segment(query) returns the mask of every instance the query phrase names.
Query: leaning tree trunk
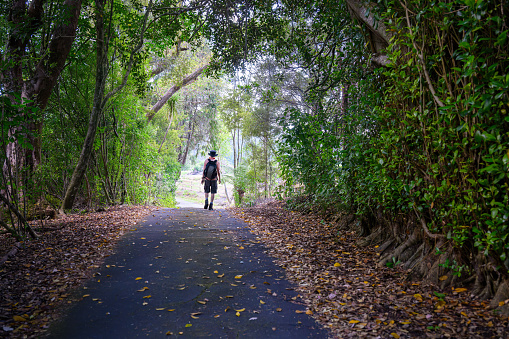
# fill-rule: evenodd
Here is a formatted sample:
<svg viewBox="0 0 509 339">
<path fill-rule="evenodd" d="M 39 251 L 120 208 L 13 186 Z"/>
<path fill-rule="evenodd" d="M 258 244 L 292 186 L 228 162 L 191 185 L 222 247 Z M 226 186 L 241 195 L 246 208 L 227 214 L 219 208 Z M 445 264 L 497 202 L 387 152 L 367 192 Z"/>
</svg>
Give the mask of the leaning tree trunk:
<svg viewBox="0 0 509 339">
<path fill-rule="evenodd" d="M 96 34 L 97 38 L 96 63 L 96 81 L 93 105 L 89 121 L 89 125 L 82 150 L 77 164 L 72 176 L 60 209 L 61 214 L 66 209 L 72 208 L 76 196 L 86 171 L 92 152 L 99 119 L 106 104 L 110 99 L 125 87 L 135 60 L 135 56 L 143 46 L 145 29 L 146 31 L 148 17 L 152 7 L 152 1 L 150 1 L 145 12 L 144 19 L 140 32 L 138 44 L 131 50 L 129 59 L 126 70 L 123 76 L 121 84 L 105 95 L 105 87 L 108 75 L 108 64 L 107 62 L 110 37 L 107 37 L 105 33 L 105 6 L 106 0 L 96 0 Z M 111 16 L 113 13 L 113 6 L 111 9 Z"/>
<path fill-rule="evenodd" d="M 62 214 L 65 209 L 72 208 L 74 201 L 86 171 L 90 157 L 92 153 L 98 124 L 100 115 L 102 111 L 106 80 L 108 75 L 107 66 L 107 57 L 108 45 L 105 40 L 104 23 L 104 1 L 96 1 L 97 12 L 96 13 L 96 35 L 97 39 L 96 62 L 96 80 L 92 110 L 90 115 L 87 133 L 78 162 L 73 173 L 64 198 L 61 208 Z"/>
</svg>

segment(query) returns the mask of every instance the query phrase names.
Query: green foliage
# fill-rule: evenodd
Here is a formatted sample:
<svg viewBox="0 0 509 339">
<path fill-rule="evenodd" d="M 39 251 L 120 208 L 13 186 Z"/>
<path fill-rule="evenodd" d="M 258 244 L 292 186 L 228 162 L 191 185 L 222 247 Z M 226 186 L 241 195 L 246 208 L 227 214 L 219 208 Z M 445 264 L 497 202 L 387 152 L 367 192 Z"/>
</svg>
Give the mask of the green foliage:
<svg viewBox="0 0 509 339">
<path fill-rule="evenodd" d="M 380 1 L 375 16 L 384 21 L 392 38 L 387 51 L 389 66 L 375 71 L 360 63 L 364 45 L 354 38 L 342 45 L 338 63 L 326 52 L 335 47 L 330 38 L 316 48 L 298 32 L 321 32 L 307 27 L 321 27 L 328 37 L 354 31 L 355 27 L 347 22 L 339 32 L 325 24 L 334 16 L 341 22 L 340 13 L 321 12 L 312 17 L 302 15 L 305 24 L 293 31 L 294 36 L 280 45 L 295 46 L 297 59 L 287 59 L 307 67 L 312 80 L 307 100 L 312 109 L 288 108 L 284 120 L 284 133 L 278 159 L 289 191 L 302 187 L 305 193 L 326 207 L 332 207 L 355 213 L 362 220 L 374 220 L 375 215 L 382 215 L 394 225 L 405 225 L 408 232 L 424 223 L 430 232 L 444 235 L 455 245 L 465 262 L 471 263 L 467 253 L 483 253 L 505 270 L 509 252 L 508 222 L 509 214 L 508 166 L 509 160 L 509 119 L 507 114 L 509 98 L 508 23 L 500 1 L 459 1 L 437 2 L 416 0 L 404 2 Z M 327 6 L 315 2 L 312 6 Z M 302 13 L 312 13 L 301 7 Z"/>
<path fill-rule="evenodd" d="M 378 157 L 384 161 L 383 168 L 399 189 L 389 196 L 396 202 L 391 208 L 397 209 L 416 210 L 420 218 L 424 218 L 432 231 L 445 234 L 459 247 L 474 248 L 501 261 L 507 258 L 509 247 L 507 224 L 509 216 L 508 166 L 509 156 L 509 144 L 507 111 L 509 98 L 509 61 L 506 24 L 508 19 L 502 15 L 501 2 L 442 2 L 434 5 L 426 1 L 412 1 L 407 4 L 409 12 L 392 3 L 385 4 L 391 11 L 383 14 L 386 18 L 390 17 L 394 26 L 401 30 L 389 48 L 391 64 L 383 73 L 384 79 L 384 104 L 376 107 L 380 125 L 380 132 Z"/>
</svg>

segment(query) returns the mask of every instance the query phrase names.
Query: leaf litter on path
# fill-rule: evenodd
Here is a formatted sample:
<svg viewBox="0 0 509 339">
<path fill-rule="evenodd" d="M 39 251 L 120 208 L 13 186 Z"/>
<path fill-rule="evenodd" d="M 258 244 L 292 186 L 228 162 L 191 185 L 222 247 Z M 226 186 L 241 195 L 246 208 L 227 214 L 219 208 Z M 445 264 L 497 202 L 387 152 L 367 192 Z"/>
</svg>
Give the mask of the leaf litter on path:
<svg viewBox="0 0 509 339">
<path fill-rule="evenodd" d="M 308 314 L 330 329 L 334 337 L 342 338 L 505 338 L 509 336 L 509 318 L 496 315 L 489 307 L 489 301 L 480 300 L 473 296 L 464 287 L 441 291 L 438 286 L 420 281 L 409 281 L 406 272 L 397 268 L 377 268 L 378 254 L 375 247 L 358 247 L 355 242 L 359 239 L 355 232 L 340 230 L 336 225 L 325 223 L 320 216 L 287 210 L 282 202 L 272 202 L 254 207 L 231 210 L 236 216 L 249 224 L 251 229 L 268 248 L 268 254 L 276 258 L 276 263 L 285 269 L 287 278 L 297 286 L 296 290 L 308 309 L 300 312 Z"/>
<path fill-rule="evenodd" d="M 151 213 L 157 207 L 135 206 L 118 206 L 110 208 L 104 212 L 89 213 L 81 215 L 69 214 L 58 219 L 45 221 L 45 229 L 37 240 L 28 240 L 22 243 L 16 255 L 0 266 L 0 336 L 13 338 L 40 337 L 47 329 L 50 322 L 59 318 L 58 311 L 66 304 L 71 304 L 70 291 L 80 286 L 83 281 L 93 276 L 105 257 L 111 254 L 114 246 L 121 235 L 132 229 L 137 222 Z M 11 243 L 10 235 L 0 235 L 0 250 L 9 250 L 6 245 Z M 37 229 L 40 225 L 38 222 L 32 226 Z M 90 297 L 90 294 L 83 294 L 82 298 Z M 149 289 L 145 287 L 139 292 Z M 0 258 L 5 253 L 0 252 Z"/>
</svg>

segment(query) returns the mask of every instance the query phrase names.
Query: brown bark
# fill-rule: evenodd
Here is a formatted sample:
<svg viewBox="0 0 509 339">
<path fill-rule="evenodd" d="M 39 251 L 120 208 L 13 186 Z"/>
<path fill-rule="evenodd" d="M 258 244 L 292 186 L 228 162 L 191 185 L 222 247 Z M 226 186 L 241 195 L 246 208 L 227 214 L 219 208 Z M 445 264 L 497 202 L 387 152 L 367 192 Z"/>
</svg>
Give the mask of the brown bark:
<svg viewBox="0 0 509 339">
<path fill-rule="evenodd" d="M 29 57 L 26 53 L 27 47 L 30 43 L 30 39 L 42 23 L 44 0 L 34 0 L 27 9 L 26 5 L 27 1 L 19 0 L 12 3 L 10 15 L 8 19 L 12 25 L 5 57 L 12 61 L 12 65 L 1 74 L 1 80 L 13 103 L 20 103 L 12 94 L 17 93 L 21 94 L 21 100 L 34 100 L 29 105 L 37 107 L 42 110 L 46 107 L 48 100 L 60 74 L 63 69 L 75 38 L 75 34 L 81 8 L 82 0 L 66 0 L 63 5 L 67 20 L 56 26 L 45 54 L 39 59 L 34 69 L 24 69 L 30 64 L 25 61 Z M 21 166 L 36 167 L 40 164 L 41 144 L 40 139 L 31 135 L 39 135 L 42 128 L 42 121 L 29 121 L 27 126 L 31 134 L 28 139 L 34 150 L 24 149 L 17 143 L 13 143 L 8 149 L 8 158 L 12 160 L 16 171 Z M 24 80 L 23 75 L 32 74 L 31 78 Z"/>
</svg>

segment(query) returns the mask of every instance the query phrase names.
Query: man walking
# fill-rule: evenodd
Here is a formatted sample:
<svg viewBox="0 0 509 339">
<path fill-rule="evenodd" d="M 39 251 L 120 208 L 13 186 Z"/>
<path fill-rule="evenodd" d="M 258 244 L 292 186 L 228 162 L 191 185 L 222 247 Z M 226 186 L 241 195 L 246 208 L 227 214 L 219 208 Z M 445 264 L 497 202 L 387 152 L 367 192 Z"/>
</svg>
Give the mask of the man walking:
<svg viewBox="0 0 509 339">
<path fill-rule="evenodd" d="M 213 210 L 213 205 L 214 197 L 217 192 L 217 186 L 221 183 L 220 178 L 220 166 L 219 161 L 215 159 L 218 154 L 214 149 L 209 152 L 209 158 L 205 160 L 203 170 L 203 174 L 201 182 L 204 186 L 205 198 L 205 202 L 204 209 Z M 208 197 L 209 193 L 211 193 L 211 198 L 209 204 Z"/>
</svg>

